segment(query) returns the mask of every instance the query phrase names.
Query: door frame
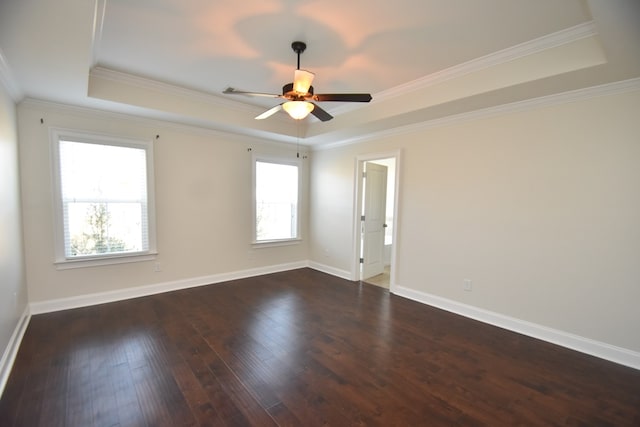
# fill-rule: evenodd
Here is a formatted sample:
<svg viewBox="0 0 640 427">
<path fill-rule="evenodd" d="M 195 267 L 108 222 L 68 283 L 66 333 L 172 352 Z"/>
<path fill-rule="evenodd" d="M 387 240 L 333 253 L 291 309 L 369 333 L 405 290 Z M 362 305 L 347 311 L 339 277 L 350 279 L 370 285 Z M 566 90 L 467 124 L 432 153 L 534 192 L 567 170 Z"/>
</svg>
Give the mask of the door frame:
<svg viewBox="0 0 640 427">
<path fill-rule="evenodd" d="M 395 159 L 394 205 L 393 209 L 394 215 L 392 233 L 391 264 L 390 271 L 390 290 L 393 294 L 397 285 L 396 279 L 398 231 L 400 227 L 399 220 L 400 183 L 401 159 L 401 149 L 396 150 L 359 155 L 355 158 L 354 195 L 353 224 L 352 249 L 352 280 L 357 281 L 361 280 L 360 262 L 361 240 L 361 215 L 363 203 L 364 186 L 363 181 L 364 164 L 369 161 L 391 158 Z"/>
</svg>

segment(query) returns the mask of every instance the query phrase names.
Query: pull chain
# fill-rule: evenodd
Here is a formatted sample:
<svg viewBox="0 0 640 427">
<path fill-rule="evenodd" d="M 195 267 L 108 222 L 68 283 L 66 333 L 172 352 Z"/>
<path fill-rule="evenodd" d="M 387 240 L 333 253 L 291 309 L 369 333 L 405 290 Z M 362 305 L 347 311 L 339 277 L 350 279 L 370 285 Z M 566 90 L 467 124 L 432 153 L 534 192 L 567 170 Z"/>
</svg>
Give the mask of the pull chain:
<svg viewBox="0 0 640 427">
<path fill-rule="evenodd" d="M 297 131 L 296 136 L 297 134 L 296 145 L 296 150 L 297 152 L 296 155 L 298 159 L 300 157 L 299 152 L 299 147 L 300 133 L 300 129 L 301 123 L 300 125 L 301 120 L 297 120 Z"/>
</svg>

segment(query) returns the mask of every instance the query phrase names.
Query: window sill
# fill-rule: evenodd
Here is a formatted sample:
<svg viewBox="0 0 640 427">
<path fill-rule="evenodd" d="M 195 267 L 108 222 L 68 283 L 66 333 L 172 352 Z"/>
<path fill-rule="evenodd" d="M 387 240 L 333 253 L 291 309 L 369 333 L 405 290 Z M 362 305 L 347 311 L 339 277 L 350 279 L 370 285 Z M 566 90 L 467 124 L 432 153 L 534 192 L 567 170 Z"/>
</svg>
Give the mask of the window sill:
<svg viewBox="0 0 640 427">
<path fill-rule="evenodd" d="M 253 248 L 260 248 L 277 247 L 282 246 L 297 245 L 302 242 L 302 238 L 295 238 L 297 239 L 275 240 L 255 241 L 251 243 Z"/>
<path fill-rule="evenodd" d="M 54 262 L 54 264 L 57 270 L 61 270 L 99 266 L 119 264 L 149 261 L 153 260 L 157 257 L 157 252 L 145 252 L 143 253 L 122 254 L 116 255 L 111 255 L 92 257 L 86 257 L 61 260 Z"/>
</svg>

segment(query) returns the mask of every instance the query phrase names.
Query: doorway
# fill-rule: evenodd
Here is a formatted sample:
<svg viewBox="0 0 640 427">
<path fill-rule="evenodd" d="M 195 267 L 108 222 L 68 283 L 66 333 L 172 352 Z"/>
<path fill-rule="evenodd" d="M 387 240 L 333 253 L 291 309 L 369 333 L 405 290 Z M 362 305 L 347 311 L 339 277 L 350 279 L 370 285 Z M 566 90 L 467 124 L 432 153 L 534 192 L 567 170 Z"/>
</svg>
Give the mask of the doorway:
<svg viewBox="0 0 640 427">
<path fill-rule="evenodd" d="M 392 152 L 373 155 L 359 156 L 356 163 L 356 206 L 354 223 L 356 232 L 354 249 L 356 280 L 360 280 L 374 285 L 393 290 L 395 283 L 394 277 L 396 236 L 398 227 L 397 213 L 399 163 L 400 152 Z"/>
</svg>

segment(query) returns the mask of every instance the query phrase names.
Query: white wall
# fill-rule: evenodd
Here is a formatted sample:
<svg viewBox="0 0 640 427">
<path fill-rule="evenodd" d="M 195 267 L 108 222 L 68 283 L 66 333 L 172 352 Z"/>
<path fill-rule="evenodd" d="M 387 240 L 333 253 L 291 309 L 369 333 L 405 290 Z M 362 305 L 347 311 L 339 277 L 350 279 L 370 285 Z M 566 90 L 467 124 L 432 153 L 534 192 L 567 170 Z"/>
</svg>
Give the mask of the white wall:
<svg viewBox="0 0 640 427">
<path fill-rule="evenodd" d="M 293 246 L 251 249 L 251 154 L 248 148 L 295 156 L 295 147 L 243 140 L 217 133 L 109 114 L 63 107 L 28 100 L 18 107 L 18 117 L 20 137 L 22 192 L 24 210 L 24 243 L 30 301 L 34 303 L 97 293 L 124 290 L 142 286 L 173 282 L 306 260 L 308 256 L 308 236 L 303 222 L 303 243 Z M 154 146 L 158 257 L 162 272 L 154 272 L 154 261 L 57 271 L 53 263 L 54 258 L 51 171 L 49 145 L 49 127 L 61 127 L 128 137 L 153 139 L 160 134 Z M 302 218 L 307 216 L 308 179 L 304 176 Z"/>
<path fill-rule="evenodd" d="M 640 90 L 556 105 L 423 130 L 313 153 L 311 184 L 311 260 L 337 270 L 352 270 L 353 189 L 355 158 L 359 155 L 401 149 L 400 194 L 395 285 L 637 352 L 640 351 L 640 309 L 640 116 Z M 473 280 L 473 292 L 462 290 L 463 279 Z"/>
<path fill-rule="evenodd" d="M 0 82 L 0 355 L 4 354 L 8 349 L 10 339 L 27 304 L 27 290 L 24 270 L 18 163 L 18 145 L 16 111 L 15 104 L 2 84 Z"/>
<path fill-rule="evenodd" d="M 311 175 L 304 187 L 310 195 L 309 228 L 303 230 L 303 245 L 253 250 L 250 245 L 250 148 L 259 149 L 265 144 L 173 125 L 30 102 L 23 103 L 18 109 L 25 254 L 30 301 L 35 302 L 124 289 L 310 259 L 337 272 L 349 272 L 353 264 L 354 172 L 356 156 L 402 150 L 395 285 L 639 352 L 640 337 L 634 329 L 640 322 L 640 220 L 640 120 L 640 91 L 595 98 L 417 131 L 339 148 L 315 151 L 310 156 Z M 155 274 L 152 262 L 57 271 L 53 264 L 52 194 L 48 128 L 52 126 L 147 138 L 160 134 L 155 147 L 159 257 L 163 271 Z M 462 291 L 462 279 L 473 279 L 473 292 Z M 271 147 L 275 151 L 296 155 L 289 147 Z M 3 119 L 11 116 L 11 108 L 5 108 Z M 24 308 L 25 291 L 18 294 Z M 9 243 L 19 245 L 19 236 Z"/>
</svg>

